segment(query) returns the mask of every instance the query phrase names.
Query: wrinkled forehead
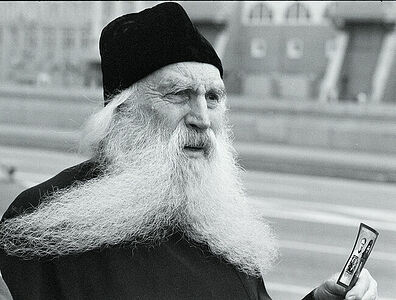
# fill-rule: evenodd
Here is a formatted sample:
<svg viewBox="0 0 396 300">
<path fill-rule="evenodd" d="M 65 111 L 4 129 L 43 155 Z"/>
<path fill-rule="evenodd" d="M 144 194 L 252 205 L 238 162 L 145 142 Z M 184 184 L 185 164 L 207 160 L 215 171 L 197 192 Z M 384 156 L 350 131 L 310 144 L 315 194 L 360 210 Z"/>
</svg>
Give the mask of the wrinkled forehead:
<svg viewBox="0 0 396 300">
<path fill-rule="evenodd" d="M 187 85 L 205 86 L 207 88 L 215 88 L 219 89 L 224 90 L 224 84 L 222 79 L 221 79 L 219 70 L 214 66 L 210 64 L 195 62 L 180 62 L 182 63 L 177 63 L 166 66 L 157 71 L 153 74 L 156 81 L 162 87 L 176 83 Z"/>
</svg>

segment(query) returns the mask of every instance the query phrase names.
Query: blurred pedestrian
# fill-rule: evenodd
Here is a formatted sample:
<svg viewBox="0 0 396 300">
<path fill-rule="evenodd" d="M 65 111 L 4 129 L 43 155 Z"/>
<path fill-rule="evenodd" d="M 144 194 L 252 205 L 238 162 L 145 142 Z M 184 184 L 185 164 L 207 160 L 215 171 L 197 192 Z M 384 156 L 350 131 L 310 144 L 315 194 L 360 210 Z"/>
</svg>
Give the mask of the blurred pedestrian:
<svg viewBox="0 0 396 300">
<path fill-rule="evenodd" d="M 6 180 L 9 182 L 14 182 L 14 175 L 16 170 L 14 166 L 12 166 L 6 165 L 0 162 L 0 170 L 4 173 L 6 174 Z"/>
<path fill-rule="evenodd" d="M 226 99 L 221 61 L 212 47 L 195 28 L 181 6 L 175 3 L 163 3 L 139 13 L 118 17 L 104 28 L 100 39 L 105 107 L 88 121 L 84 140 L 93 152 L 93 158 L 79 165 L 65 170 L 51 179 L 23 192 L 11 205 L 3 217 L 0 229 L 0 268 L 14 299 L 269 299 L 262 277 L 271 268 L 277 257 L 276 241 L 269 226 L 247 204 L 230 138 L 230 131 L 226 118 Z M 376 283 L 364 269 L 355 287 L 346 295 L 355 299 L 376 299 Z M 305 299 L 344 299 L 346 292 L 332 278 L 307 295 Z"/>
</svg>

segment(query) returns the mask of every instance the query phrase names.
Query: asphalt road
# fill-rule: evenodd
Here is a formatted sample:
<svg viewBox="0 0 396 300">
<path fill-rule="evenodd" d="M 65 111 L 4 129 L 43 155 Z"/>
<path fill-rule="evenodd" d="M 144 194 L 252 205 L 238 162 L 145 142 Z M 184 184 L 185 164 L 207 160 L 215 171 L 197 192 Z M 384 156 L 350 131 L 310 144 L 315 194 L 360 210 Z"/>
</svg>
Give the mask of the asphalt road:
<svg viewBox="0 0 396 300">
<path fill-rule="evenodd" d="M 247 172 L 245 178 L 246 187 L 251 202 L 272 225 L 277 233 L 280 241 L 281 258 L 279 262 L 271 272 L 264 276 L 267 287 L 273 299 L 299 299 L 331 275 L 341 271 L 353 247 L 360 222 L 365 223 L 376 229 L 380 234 L 366 267 L 377 281 L 380 299 L 396 299 L 396 185 L 374 183 L 280 174 L 255 172 Z"/>
<path fill-rule="evenodd" d="M 280 240 L 281 259 L 271 272 L 264 276 L 267 289 L 274 300 L 282 300 L 299 299 L 331 275 L 341 271 L 349 255 L 354 243 L 360 222 L 364 222 L 379 231 L 380 235 L 366 266 L 378 283 L 379 295 L 382 300 L 396 299 L 396 185 L 302 176 L 259 172 L 247 172 L 244 177 L 248 196 L 252 205 L 272 224 Z M 11 164 L 17 167 L 15 175 L 16 182 L 11 185 L 5 183 L 5 178 L 0 176 L 0 209 L 6 206 L 23 187 L 28 187 L 47 179 L 63 169 L 84 160 L 84 157 L 57 152 L 0 147 L 0 155 L 2 163 Z"/>
</svg>

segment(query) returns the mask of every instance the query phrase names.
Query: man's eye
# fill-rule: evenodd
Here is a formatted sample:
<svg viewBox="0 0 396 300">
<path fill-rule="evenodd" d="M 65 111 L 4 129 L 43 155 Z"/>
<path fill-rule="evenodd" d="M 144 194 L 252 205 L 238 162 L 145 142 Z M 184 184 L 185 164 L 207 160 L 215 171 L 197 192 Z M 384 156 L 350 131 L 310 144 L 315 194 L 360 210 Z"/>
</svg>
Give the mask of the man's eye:
<svg viewBox="0 0 396 300">
<path fill-rule="evenodd" d="M 188 90 L 180 90 L 182 91 L 178 91 L 172 94 L 181 101 L 186 101 L 190 99 L 191 92 Z"/>
<path fill-rule="evenodd" d="M 215 93 L 208 93 L 206 97 L 208 98 L 206 99 L 212 102 L 218 102 L 220 98 L 219 95 L 218 95 Z"/>
<path fill-rule="evenodd" d="M 185 97 L 189 97 L 189 91 L 187 90 L 183 90 L 173 93 L 178 96 Z"/>
<path fill-rule="evenodd" d="M 182 91 L 177 91 L 167 94 L 167 99 L 168 97 L 169 101 L 177 103 L 180 102 L 188 101 L 190 98 L 190 92 L 187 90 L 180 90 Z"/>
</svg>

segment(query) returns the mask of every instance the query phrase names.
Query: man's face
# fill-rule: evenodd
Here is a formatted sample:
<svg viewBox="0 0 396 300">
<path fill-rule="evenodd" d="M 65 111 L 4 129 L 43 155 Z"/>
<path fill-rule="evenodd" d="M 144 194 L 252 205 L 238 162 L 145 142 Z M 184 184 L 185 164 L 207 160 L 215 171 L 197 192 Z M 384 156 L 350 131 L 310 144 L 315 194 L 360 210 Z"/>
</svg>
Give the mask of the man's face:
<svg viewBox="0 0 396 300">
<path fill-rule="evenodd" d="M 363 238 L 360 243 L 360 247 L 358 252 L 360 253 L 361 252 L 363 248 L 366 243 L 366 239 L 364 238 Z"/>
<path fill-rule="evenodd" d="M 150 114 L 154 115 L 169 132 L 173 132 L 181 123 L 188 129 L 201 133 L 211 129 L 214 133 L 219 132 L 222 126 L 225 108 L 225 88 L 218 69 L 212 65 L 208 64 L 193 62 L 184 62 L 170 65 L 163 68 L 153 73 L 143 80 L 142 91 L 143 96 L 140 100 L 140 106 Z M 203 157 L 207 154 L 209 149 L 205 149 L 205 145 L 194 144 L 196 145 L 185 145 L 183 150 L 186 155 L 192 158 L 199 158 Z"/>
</svg>

